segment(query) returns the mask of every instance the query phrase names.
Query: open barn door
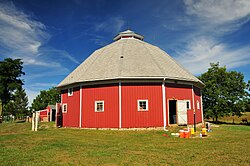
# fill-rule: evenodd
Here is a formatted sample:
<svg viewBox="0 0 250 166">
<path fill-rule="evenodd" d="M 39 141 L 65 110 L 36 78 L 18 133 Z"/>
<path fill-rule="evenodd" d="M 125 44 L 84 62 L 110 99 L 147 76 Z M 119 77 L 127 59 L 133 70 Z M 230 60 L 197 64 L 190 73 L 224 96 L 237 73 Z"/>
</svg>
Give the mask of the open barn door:
<svg viewBox="0 0 250 166">
<path fill-rule="evenodd" d="M 178 125 L 186 125 L 187 123 L 187 111 L 186 100 L 178 100 L 177 107 L 178 107 L 177 114 Z"/>
<path fill-rule="evenodd" d="M 169 108 L 169 124 L 177 124 L 176 118 L 177 106 L 176 107 L 177 103 L 177 100 L 169 100 L 169 104 L 168 102 Z"/>
<path fill-rule="evenodd" d="M 56 113 L 55 122 L 57 127 L 62 127 L 63 125 L 63 115 L 62 110 L 61 103 L 56 103 Z"/>
</svg>

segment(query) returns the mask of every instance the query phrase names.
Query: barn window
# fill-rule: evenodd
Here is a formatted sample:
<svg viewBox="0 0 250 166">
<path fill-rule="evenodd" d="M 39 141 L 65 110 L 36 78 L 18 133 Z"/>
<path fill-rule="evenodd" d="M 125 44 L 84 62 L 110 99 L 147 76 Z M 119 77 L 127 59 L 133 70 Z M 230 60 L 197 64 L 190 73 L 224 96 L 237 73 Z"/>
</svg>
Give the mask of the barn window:
<svg viewBox="0 0 250 166">
<path fill-rule="evenodd" d="M 148 111 L 148 100 L 138 100 L 138 111 Z"/>
<path fill-rule="evenodd" d="M 69 88 L 68 91 L 68 96 L 73 96 L 73 88 Z"/>
<path fill-rule="evenodd" d="M 197 101 L 197 109 L 200 109 L 200 104 L 198 100 Z"/>
<path fill-rule="evenodd" d="M 187 110 L 191 109 L 190 100 L 186 100 L 186 104 Z"/>
<path fill-rule="evenodd" d="M 67 112 L 67 104 L 63 104 L 63 107 L 62 112 L 65 113 Z"/>
<path fill-rule="evenodd" d="M 104 101 L 95 101 L 95 112 L 104 112 Z"/>
</svg>

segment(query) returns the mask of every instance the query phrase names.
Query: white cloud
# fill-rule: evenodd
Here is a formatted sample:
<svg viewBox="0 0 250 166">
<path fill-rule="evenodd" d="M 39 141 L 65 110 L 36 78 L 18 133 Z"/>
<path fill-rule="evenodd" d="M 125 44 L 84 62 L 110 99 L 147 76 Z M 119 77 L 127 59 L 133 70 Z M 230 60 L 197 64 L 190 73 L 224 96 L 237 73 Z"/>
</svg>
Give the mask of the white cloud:
<svg viewBox="0 0 250 166">
<path fill-rule="evenodd" d="M 40 92 L 42 90 L 48 90 L 50 88 L 55 87 L 58 85 L 55 83 L 46 83 L 41 82 L 37 83 L 33 83 L 33 84 L 29 86 L 25 86 L 25 90 L 28 97 L 29 104 L 27 105 L 32 106 L 30 105 L 34 102 L 33 101 L 37 96 Z"/>
<path fill-rule="evenodd" d="M 25 65 L 33 65 L 44 66 L 48 65 L 48 57 L 53 59 L 56 57 L 49 57 L 48 53 L 55 52 L 54 56 L 61 56 L 64 58 L 68 59 L 74 63 L 78 64 L 79 62 L 72 56 L 64 50 L 60 50 L 53 48 L 48 48 L 44 46 L 49 39 L 51 35 L 46 31 L 46 26 L 42 23 L 33 19 L 31 16 L 16 8 L 14 4 L 10 2 L 8 3 L 0 3 L 0 49 L 6 49 L 5 57 L 19 58 L 23 59 Z M 59 64 L 55 62 L 54 65 L 58 67 L 64 67 Z"/>
<path fill-rule="evenodd" d="M 243 18 L 248 17 L 249 19 L 250 13 L 250 1 L 248 0 L 197 0 L 184 0 L 187 9 L 187 13 L 191 15 L 194 15 L 201 18 L 201 19 L 205 19 L 205 21 L 207 21 L 218 24 L 224 24 L 228 22 L 231 22 L 238 21 Z"/>
<path fill-rule="evenodd" d="M 55 83 L 36 83 L 31 85 L 33 86 L 31 87 L 51 87 L 49 88 L 54 87 L 58 85 Z"/>
<path fill-rule="evenodd" d="M 61 50 L 50 47 L 44 47 L 40 48 L 39 52 L 42 54 L 49 55 L 54 58 L 56 58 L 67 59 L 76 64 L 79 64 L 79 61 L 71 55 L 66 51 L 65 50 Z"/>
<path fill-rule="evenodd" d="M 37 21 L 30 19 L 28 15 L 17 9 L 16 8 L 13 3 L 0 3 L 0 45 L 10 50 L 16 51 L 20 51 L 25 53 L 34 54 L 38 53 L 38 52 L 39 47 L 51 36 L 45 31 L 45 25 Z"/>
<path fill-rule="evenodd" d="M 97 24 L 95 24 L 95 30 L 98 31 L 114 32 L 116 33 L 120 32 L 122 28 L 125 24 L 125 22 L 122 18 L 117 16 L 118 17 L 111 17 Z"/>
<path fill-rule="evenodd" d="M 104 36 L 103 34 L 107 34 L 108 33 L 113 36 L 118 34 L 123 28 L 125 24 L 125 20 L 121 17 L 120 16 L 116 16 L 105 18 L 98 18 L 90 16 L 88 16 L 84 18 L 86 19 L 81 24 L 86 26 L 86 27 L 83 32 L 82 32 L 73 39 L 81 38 L 85 36 L 91 37 L 91 41 L 100 46 L 102 46 L 106 45 L 110 42 L 110 38 L 107 40 Z M 98 32 L 98 36 L 97 34 Z"/>
<path fill-rule="evenodd" d="M 29 90 L 28 88 L 25 88 L 25 91 L 28 97 L 28 102 L 29 102 L 28 106 L 32 106 L 30 105 L 34 102 L 33 101 L 40 92 L 40 91 Z"/>
<path fill-rule="evenodd" d="M 209 66 L 210 62 L 220 62 L 221 65 L 226 65 L 228 69 L 238 67 L 250 64 L 250 45 L 239 46 L 234 45 L 223 40 L 226 35 L 236 32 L 242 27 L 242 25 L 248 22 L 250 17 L 250 0 L 197 0 L 184 0 L 186 9 L 186 18 L 184 23 L 188 28 L 192 27 L 192 29 L 187 35 L 182 37 L 187 41 L 184 44 L 184 48 L 182 51 L 178 51 L 176 59 L 181 63 L 194 74 L 200 74 L 206 71 Z"/>
<path fill-rule="evenodd" d="M 187 47 L 187 49 L 177 54 L 180 56 L 176 57 L 177 62 L 178 60 L 184 66 L 190 70 L 193 74 L 199 74 L 204 72 L 208 69 L 210 65 L 208 64 L 213 63 L 219 62 L 222 66 L 226 65 L 228 69 L 242 66 L 246 65 L 250 63 L 250 48 L 249 46 L 245 46 L 240 48 L 230 48 L 225 44 L 221 43 L 217 43 L 214 40 L 206 38 L 200 38 L 190 42 L 190 43 Z"/>
<path fill-rule="evenodd" d="M 24 70 L 26 74 L 23 78 L 24 78 L 26 83 L 25 87 L 27 95 L 29 99 L 29 105 L 31 105 L 32 101 L 36 96 L 42 88 L 47 88 L 51 85 L 55 86 L 57 84 L 51 83 L 46 84 L 42 83 L 39 83 L 32 85 L 28 83 L 40 78 L 44 77 L 48 78 L 49 77 L 53 78 L 54 76 L 69 74 L 69 70 L 61 63 L 67 59 L 75 64 L 80 64 L 74 57 L 64 50 L 61 50 L 54 48 L 46 46 L 51 36 L 47 31 L 46 27 L 43 23 L 39 21 L 34 19 L 31 14 L 28 14 L 19 9 L 11 2 L 6 2 L 0 1 L 0 45 L 1 59 L 9 57 L 14 58 L 19 58 L 23 60 L 24 64 Z"/>
</svg>

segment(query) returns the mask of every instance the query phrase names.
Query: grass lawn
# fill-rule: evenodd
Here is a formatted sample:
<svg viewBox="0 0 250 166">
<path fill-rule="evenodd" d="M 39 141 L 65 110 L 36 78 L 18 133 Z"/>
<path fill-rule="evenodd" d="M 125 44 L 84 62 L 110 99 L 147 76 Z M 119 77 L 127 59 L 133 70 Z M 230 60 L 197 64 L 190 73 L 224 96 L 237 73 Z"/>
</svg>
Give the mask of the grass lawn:
<svg viewBox="0 0 250 166">
<path fill-rule="evenodd" d="M 250 126 L 245 126 L 221 125 L 213 128 L 213 132 L 206 138 L 201 138 L 183 139 L 171 137 L 167 138 L 162 135 L 165 131 L 150 131 L 146 130 L 138 131 L 95 130 L 68 129 L 62 128 L 61 129 L 53 128 L 51 123 L 42 123 L 50 128 L 43 127 L 37 132 L 30 131 L 31 123 L 4 123 L 0 125 L 0 165 L 250 165 Z"/>
<path fill-rule="evenodd" d="M 246 118 L 248 121 L 248 125 L 250 124 L 250 112 L 245 112 L 241 117 L 235 116 L 229 116 L 219 117 L 218 119 L 219 123 L 232 124 L 247 124 L 247 123 L 243 123 L 242 120 L 244 118 Z M 214 119 L 209 119 L 207 120 L 211 121 Z"/>
</svg>

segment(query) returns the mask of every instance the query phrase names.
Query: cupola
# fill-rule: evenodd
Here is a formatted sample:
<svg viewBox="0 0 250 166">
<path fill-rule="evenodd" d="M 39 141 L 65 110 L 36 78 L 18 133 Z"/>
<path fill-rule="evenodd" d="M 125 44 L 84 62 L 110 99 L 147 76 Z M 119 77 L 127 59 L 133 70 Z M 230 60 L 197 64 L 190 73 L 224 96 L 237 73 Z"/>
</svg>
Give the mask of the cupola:
<svg viewBox="0 0 250 166">
<path fill-rule="evenodd" d="M 145 38 L 141 35 L 137 34 L 134 32 L 128 29 L 128 30 L 121 32 L 115 37 L 114 38 L 113 40 L 117 41 L 121 39 L 135 39 L 142 40 Z"/>
</svg>

